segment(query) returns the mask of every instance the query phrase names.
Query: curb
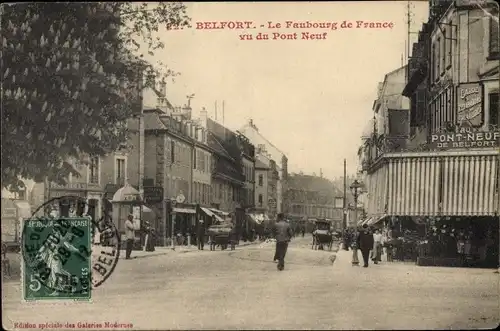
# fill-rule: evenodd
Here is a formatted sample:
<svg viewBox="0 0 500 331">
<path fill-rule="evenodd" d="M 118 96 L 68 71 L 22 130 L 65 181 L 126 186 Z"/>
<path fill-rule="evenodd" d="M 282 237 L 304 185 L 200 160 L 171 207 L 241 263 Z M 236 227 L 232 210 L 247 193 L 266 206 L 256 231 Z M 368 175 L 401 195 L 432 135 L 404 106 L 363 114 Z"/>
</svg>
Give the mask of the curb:
<svg viewBox="0 0 500 331">
<path fill-rule="evenodd" d="M 159 252 L 146 255 L 135 256 L 132 256 L 131 260 L 137 259 L 148 258 L 152 257 L 168 255 L 174 253 L 180 254 L 184 254 L 198 251 L 198 249 L 186 250 L 178 250 L 180 251 L 169 249 L 167 249 L 163 252 Z M 256 242 L 252 242 L 250 243 L 245 243 L 237 245 L 236 247 L 244 247 L 248 246 L 255 245 L 258 243 Z M 120 259 L 124 259 L 124 257 L 120 257 Z"/>
</svg>

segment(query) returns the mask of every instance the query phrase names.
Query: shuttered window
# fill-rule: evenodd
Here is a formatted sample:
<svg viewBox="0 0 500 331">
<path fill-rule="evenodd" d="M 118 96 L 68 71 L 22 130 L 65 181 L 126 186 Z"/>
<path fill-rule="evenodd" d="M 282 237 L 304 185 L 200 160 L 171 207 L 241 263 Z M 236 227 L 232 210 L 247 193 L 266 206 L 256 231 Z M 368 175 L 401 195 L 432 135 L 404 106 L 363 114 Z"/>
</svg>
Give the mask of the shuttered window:
<svg viewBox="0 0 500 331">
<path fill-rule="evenodd" d="M 498 15 L 498 11 L 491 13 L 495 16 L 494 17 L 490 17 L 490 24 L 489 31 L 490 29 L 489 38 L 489 56 L 491 57 L 498 58 L 500 49 L 499 48 L 499 30 Z"/>
</svg>

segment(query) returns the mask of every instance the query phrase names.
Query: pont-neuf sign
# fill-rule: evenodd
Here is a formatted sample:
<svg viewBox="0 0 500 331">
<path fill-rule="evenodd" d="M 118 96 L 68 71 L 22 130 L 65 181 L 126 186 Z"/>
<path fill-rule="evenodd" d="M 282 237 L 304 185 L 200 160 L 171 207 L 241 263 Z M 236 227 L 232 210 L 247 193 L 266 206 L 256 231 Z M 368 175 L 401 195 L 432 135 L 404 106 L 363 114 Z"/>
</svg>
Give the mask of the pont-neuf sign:
<svg viewBox="0 0 500 331">
<path fill-rule="evenodd" d="M 492 131 L 488 132 L 473 130 L 471 128 L 463 129 L 453 133 L 431 134 L 431 146 L 438 149 L 472 148 L 495 147 L 500 146 L 500 131 Z"/>
</svg>

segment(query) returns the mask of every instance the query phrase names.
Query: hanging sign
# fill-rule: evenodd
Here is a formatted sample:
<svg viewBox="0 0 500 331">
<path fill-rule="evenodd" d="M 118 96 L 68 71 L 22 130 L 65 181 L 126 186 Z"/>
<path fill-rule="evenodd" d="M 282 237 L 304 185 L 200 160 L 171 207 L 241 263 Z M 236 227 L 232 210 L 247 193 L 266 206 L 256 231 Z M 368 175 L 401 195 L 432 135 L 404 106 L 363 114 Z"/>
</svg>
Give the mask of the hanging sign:
<svg viewBox="0 0 500 331">
<path fill-rule="evenodd" d="M 483 91 L 482 86 L 478 83 L 469 83 L 467 84 L 462 84 L 457 87 L 457 119 L 460 124 L 465 125 L 469 125 L 475 127 L 481 126 L 483 123 Z"/>
</svg>

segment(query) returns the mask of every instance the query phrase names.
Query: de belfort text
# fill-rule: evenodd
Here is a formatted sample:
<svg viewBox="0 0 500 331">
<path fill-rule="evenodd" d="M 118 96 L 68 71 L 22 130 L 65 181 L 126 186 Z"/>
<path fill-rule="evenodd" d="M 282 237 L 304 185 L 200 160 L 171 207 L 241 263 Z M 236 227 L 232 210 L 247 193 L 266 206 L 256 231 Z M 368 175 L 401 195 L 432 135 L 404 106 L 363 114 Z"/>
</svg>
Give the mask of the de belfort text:
<svg viewBox="0 0 500 331">
<path fill-rule="evenodd" d="M 34 328 L 42 329 L 133 329 L 133 323 L 104 322 L 94 322 L 88 323 L 89 322 L 68 323 L 61 323 L 57 322 L 51 323 L 37 323 L 22 322 L 18 323 L 14 323 L 14 329 L 36 329 Z"/>
<path fill-rule="evenodd" d="M 239 34 L 240 40 L 312 40 L 327 39 L 327 32 L 320 32 L 320 30 L 327 30 L 334 31 L 338 29 L 391 29 L 395 26 L 393 22 L 366 21 L 362 20 L 346 21 L 341 22 L 331 21 L 289 21 L 277 22 L 269 21 L 264 24 L 259 25 L 252 21 L 210 21 L 196 22 L 196 30 L 241 30 L 246 33 Z M 266 29 L 266 32 L 250 33 L 249 30 L 258 29 Z M 291 32 L 296 29 L 310 29 L 310 31 Z"/>
</svg>

